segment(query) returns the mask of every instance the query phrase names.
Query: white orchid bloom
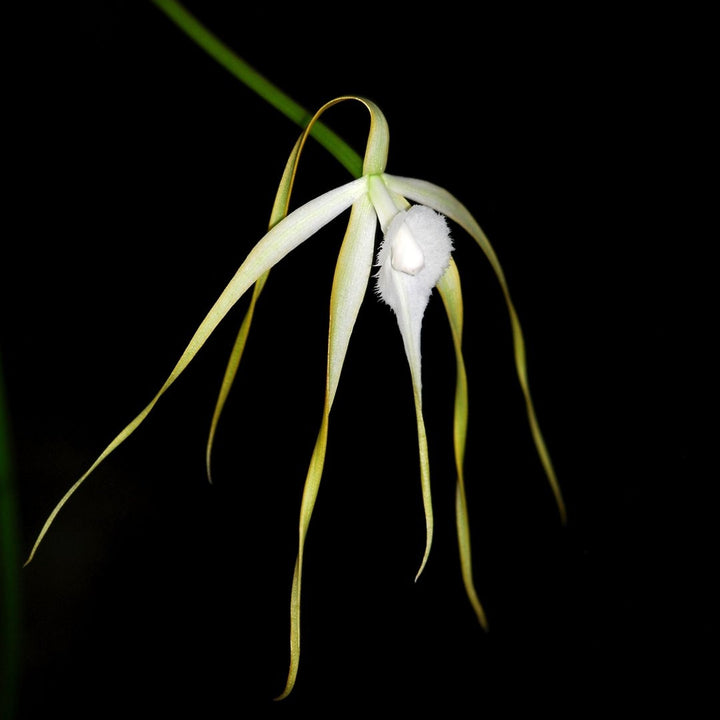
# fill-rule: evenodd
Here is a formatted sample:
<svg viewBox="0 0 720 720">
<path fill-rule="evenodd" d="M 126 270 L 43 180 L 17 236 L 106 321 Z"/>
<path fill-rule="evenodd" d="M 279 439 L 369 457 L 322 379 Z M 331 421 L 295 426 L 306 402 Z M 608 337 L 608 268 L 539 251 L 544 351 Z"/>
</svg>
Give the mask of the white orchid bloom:
<svg viewBox="0 0 720 720">
<path fill-rule="evenodd" d="M 280 698 L 287 697 L 294 685 L 298 670 L 300 650 L 300 602 L 304 545 L 321 478 L 326 452 L 329 417 L 353 327 L 371 277 L 378 221 L 384 238 L 377 254 L 377 293 L 395 312 L 410 368 L 416 411 L 422 493 L 426 523 L 426 543 L 418 577 L 426 564 L 434 535 L 427 439 L 423 422 L 420 342 L 422 319 L 433 289 L 437 287 L 448 313 L 455 350 L 457 372 L 454 429 L 457 480 L 456 517 L 463 579 L 467 593 L 482 626 L 488 625 L 473 584 L 468 521 L 463 475 L 463 462 L 467 421 L 467 382 L 461 347 L 463 311 L 459 274 L 451 256 L 452 246 L 446 217 L 464 229 L 484 251 L 500 282 L 510 314 L 518 375 L 525 398 L 532 434 L 563 518 L 565 511 L 559 487 L 536 420 L 528 388 L 522 332 L 501 267 L 488 240 L 468 210 L 446 190 L 424 181 L 385 174 L 388 146 L 388 128 L 384 115 L 374 103 L 359 97 L 341 97 L 326 104 L 316 114 L 293 148 L 278 190 L 267 234 L 255 245 L 201 323 L 159 392 L 134 420 L 123 429 L 61 499 L 44 524 L 28 558 L 29 563 L 60 509 L 101 462 L 134 432 L 199 351 L 226 314 L 253 285 L 254 292 L 227 369 L 212 422 L 207 452 L 208 474 L 213 438 L 219 417 L 245 345 L 256 301 L 271 268 L 326 224 L 350 208 L 350 216 L 336 266 L 331 294 L 325 398 L 320 428 L 308 470 L 300 509 L 299 544 L 292 587 L 291 608 L 290 668 L 286 686 Z M 311 127 L 329 107 L 344 100 L 359 100 L 370 112 L 371 122 L 361 176 L 318 197 L 286 215 L 299 156 Z"/>
</svg>

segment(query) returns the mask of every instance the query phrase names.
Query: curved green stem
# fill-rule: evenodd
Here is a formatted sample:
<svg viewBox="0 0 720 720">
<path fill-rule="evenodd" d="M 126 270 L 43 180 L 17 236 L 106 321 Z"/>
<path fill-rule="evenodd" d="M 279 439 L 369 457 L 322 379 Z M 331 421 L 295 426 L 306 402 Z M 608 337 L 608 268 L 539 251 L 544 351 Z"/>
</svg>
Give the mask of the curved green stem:
<svg viewBox="0 0 720 720">
<path fill-rule="evenodd" d="M 303 129 L 307 126 L 313 115 L 258 72 L 236 54 L 206 28 L 176 0 L 151 0 L 161 10 L 182 30 L 222 66 L 271 105 Z M 316 122 L 309 133 L 323 146 L 356 178 L 362 174 L 362 158 L 341 138 L 322 123 Z"/>
</svg>

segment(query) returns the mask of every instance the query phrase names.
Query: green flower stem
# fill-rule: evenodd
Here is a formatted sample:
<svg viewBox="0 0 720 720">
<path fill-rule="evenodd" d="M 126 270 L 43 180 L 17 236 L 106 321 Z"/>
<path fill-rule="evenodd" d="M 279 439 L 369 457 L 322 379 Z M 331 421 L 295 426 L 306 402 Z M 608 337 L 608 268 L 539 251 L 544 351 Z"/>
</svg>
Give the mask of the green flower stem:
<svg viewBox="0 0 720 720">
<path fill-rule="evenodd" d="M 179 3 L 172 0 L 151 0 L 161 10 L 182 30 L 222 66 L 271 105 L 303 129 L 307 126 L 313 115 L 278 88 L 237 55 L 205 27 Z M 362 175 L 362 158 L 340 137 L 322 123 L 315 122 L 310 134 L 323 146 L 356 178 Z"/>
</svg>

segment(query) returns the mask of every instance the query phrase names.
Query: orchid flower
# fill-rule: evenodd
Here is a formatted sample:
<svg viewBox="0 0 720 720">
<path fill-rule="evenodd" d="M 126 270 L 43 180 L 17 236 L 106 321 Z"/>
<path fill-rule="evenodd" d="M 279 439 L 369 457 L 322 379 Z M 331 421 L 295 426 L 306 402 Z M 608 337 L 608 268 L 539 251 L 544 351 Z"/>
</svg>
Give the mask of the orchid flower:
<svg viewBox="0 0 720 720">
<path fill-rule="evenodd" d="M 300 602 L 305 541 L 318 492 L 326 454 L 329 418 L 354 324 L 376 264 L 376 293 L 395 312 L 410 370 L 416 414 L 421 487 L 426 527 L 425 549 L 416 578 L 421 574 L 430 553 L 434 533 L 427 437 L 423 418 L 420 345 L 422 318 L 434 288 L 438 289 L 446 310 L 454 345 L 457 371 L 454 422 L 454 445 L 456 464 L 456 519 L 463 584 L 481 626 L 487 627 L 486 617 L 474 586 L 463 465 L 467 425 L 467 381 L 462 352 L 463 307 L 459 273 L 454 262 L 448 220 L 454 222 L 475 240 L 493 267 L 505 297 L 512 326 L 517 373 L 524 396 L 532 435 L 563 520 L 565 513 L 562 495 L 536 419 L 528 387 L 523 336 L 501 266 L 486 236 L 468 210 L 446 190 L 429 182 L 386 174 L 389 136 L 386 118 L 374 103 L 364 98 L 351 96 L 337 98 L 318 110 L 294 146 L 280 183 L 272 212 L 269 232 L 255 245 L 201 323 L 171 373 L 150 403 L 115 437 L 85 473 L 70 488 L 47 519 L 30 553 L 29 563 L 60 509 L 98 465 L 135 431 L 199 351 L 226 314 L 253 285 L 252 298 L 225 373 L 210 430 L 206 458 L 209 477 L 213 435 L 244 349 L 257 300 L 272 267 L 334 218 L 350 209 L 348 224 L 336 266 L 331 293 L 325 395 L 321 424 L 307 473 L 300 509 L 298 548 L 291 593 L 290 666 L 286 686 L 279 698 L 287 697 L 296 682 L 300 653 Z M 360 177 L 327 192 L 287 214 L 300 153 L 313 125 L 328 108 L 347 99 L 361 102 L 370 113 L 370 128 Z M 378 224 L 384 239 L 376 253 L 375 241 Z"/>
</svg>

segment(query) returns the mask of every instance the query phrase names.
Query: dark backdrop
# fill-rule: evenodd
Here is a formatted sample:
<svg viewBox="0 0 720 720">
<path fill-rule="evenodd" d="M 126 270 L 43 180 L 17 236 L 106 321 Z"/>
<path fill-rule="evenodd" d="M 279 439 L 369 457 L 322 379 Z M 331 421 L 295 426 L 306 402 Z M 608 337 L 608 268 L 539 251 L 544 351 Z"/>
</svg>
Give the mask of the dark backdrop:
<svg viewBox="0 0 720 720">
<path fill-rule="evenodd" d="M 513 366 L 509 323 L 500 290 L 481 252 L 457 229 L 453 235 L 465 293 L 465 344 L 471 408 L 466 471 L 477 586 L 492 629 L 482 633 L 464 596 L 456 550 L 451 422 L 454 368 L 450 337 L 438 297 L 428 307 L 423 336 L 424 387 L 436 518 L 436 541 L 426 571 L 415 585 L 424 532 L 409 374 L 393 315 L 367 292 L 333 411 L 326 469 L 307 544 L 300 675 L 292 697 L 279 705 L 270 700 L 284 685 L 288 654 L 288 610 L 302 484 L 321 416 L 329 290 L 343 223 L 335 223 L 273 269 L 216 442 L 213 487 L 204 476 L 205 439 L 220 379 L 245 305 L 241 302 L 137 433 L 104 463 L 59 515 L 35 561 L 20 574 L 24 610 L 20 718 L 66 715 L 100 718 L 185 712 L 203 718 L 359 710 L 464 712 L 487 717 L 550 711 L 577 718 L 621 704 L 637 708 L 703 697 L 712 669 L 704 654 L 718 642 L 711 578 L 717 539 L 711 490 L 716 480 L 704 456 L 715 435 L 699 417 L 711 394 L 708 334 L 695 333 L 696 310 L 707 304 L 695 208 L 710 196 L 678 161 L 697 157 L 706 97 L 694 71 L 705 53 L 700 20 L 601 12 L 580 17 L 545 9 L 463 12 L 446 3 L 428 15 L 413 8 L 394 13 L 363 6 L 330 12 L 196 1 L 186 6 L 261 72 L 310 110 L 341 94 L 366 94 L 383 108 L 392 131 L 388 172 L 427 179 L 446 187 L 468 206 L 495 245 L 525 330 L 531 389 L 568 506 L 568 526 L 561 527 L 528 430 Z M 267 225 L 275 188 L 298 130 L 197 48 L 149 3 L 105 2 L 44 9 L 12 26 L 8 211 L 2 263 L 1 348 L 14 437 L 22 553 L 26 553 L 53 505 L 115 434 L 154 396 L 200 320 Z M 296 204 L 349 179 L 337 163 L 311 144 L 299 168 Z M 362 152 L 368 113 L 353 104 L 327 113 L 326 122 Z M 669 36 L 692 40 L 682 66 Z"/>
</svg>

